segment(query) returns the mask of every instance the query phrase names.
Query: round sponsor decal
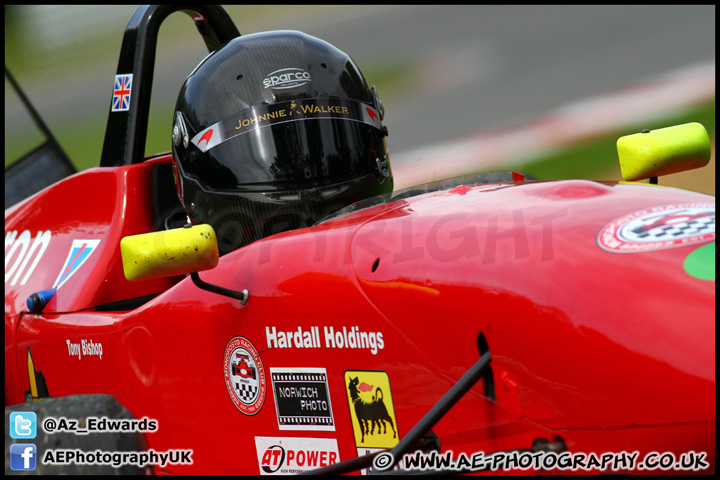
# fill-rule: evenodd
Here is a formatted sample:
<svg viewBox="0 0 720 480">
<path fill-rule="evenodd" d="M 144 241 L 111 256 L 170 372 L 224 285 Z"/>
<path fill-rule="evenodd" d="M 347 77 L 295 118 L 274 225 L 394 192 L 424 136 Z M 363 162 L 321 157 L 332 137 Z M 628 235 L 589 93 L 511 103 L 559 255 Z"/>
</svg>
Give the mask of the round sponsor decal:
<svg viewBox="0 0 720 480">
<path fill-rule="evenodd" d="M 262 407 L 266 393 L 266 381 L 264 368 L 257 350 L 246 338 L 237 336 L 233 338 L 227 345 L 224 353 L 223 368 L 226 387 L 232 401 L 241 412 L 247 415 L 255 415 Z"/>
<path fill-rule="evenodd" d="M 715 236 L 715 204 L 706 203 L 691 203 L 660 206 L 639 210 L 615 219 L 603 228 L 598 235 L 597 240 L 600 247 L 608 251 L 624 253 L 643 252 L 681 246 L 704 241 L 713 240 Z"/>
</svg>

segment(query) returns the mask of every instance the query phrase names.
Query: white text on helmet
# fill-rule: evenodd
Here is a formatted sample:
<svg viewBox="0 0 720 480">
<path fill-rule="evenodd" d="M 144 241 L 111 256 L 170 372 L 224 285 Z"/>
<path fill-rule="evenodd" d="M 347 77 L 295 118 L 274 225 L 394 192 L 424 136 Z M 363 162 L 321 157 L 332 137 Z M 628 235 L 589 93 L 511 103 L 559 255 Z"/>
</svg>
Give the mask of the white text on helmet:
<svg viewBox="0 0 720 480">
<path fill-rule="evenodd" d="M 310 73 L 298 68 L 286 68 L 271 72 L 263 81 L 264 88 L 270 88 L 281 89 L 297 87 L 305 84 L 311 81 Z"/>
</svg>

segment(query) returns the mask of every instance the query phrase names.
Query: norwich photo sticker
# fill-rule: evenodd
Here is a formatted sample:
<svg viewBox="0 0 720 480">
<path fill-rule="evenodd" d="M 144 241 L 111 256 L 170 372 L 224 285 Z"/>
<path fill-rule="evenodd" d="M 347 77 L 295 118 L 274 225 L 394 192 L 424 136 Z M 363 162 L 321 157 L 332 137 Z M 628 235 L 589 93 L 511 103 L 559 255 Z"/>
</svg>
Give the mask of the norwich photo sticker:
<svg viewBox="0 0 720 480">
<path fill-rule="evenodd" d="M 283 430 L 302 430 L 335 431 L 335 427 L 326 371 L 324 368 L 276 368 L 269 368 L 278 419 L 278 429 Z"/>
<path fill-rule="evenodd" d="M 346 371 L 344 376 L 355 440 L 357 447 L 384 448 L 393 448 L 399 441 L 397 425 L 388 374 L 384 371 Z"/>
</svg>

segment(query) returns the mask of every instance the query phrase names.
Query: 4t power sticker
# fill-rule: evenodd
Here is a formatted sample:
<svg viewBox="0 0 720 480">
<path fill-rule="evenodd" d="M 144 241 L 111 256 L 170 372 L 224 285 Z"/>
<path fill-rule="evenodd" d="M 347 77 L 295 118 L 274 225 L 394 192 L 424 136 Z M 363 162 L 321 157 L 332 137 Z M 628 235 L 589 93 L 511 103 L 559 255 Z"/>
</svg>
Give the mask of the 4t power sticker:
<svg viewBox="0 0 720 480">
<path fill-rule="evenodd" d="M 606 251 L 620 253 L 629 253 L 644 252 L 682 246 L 715 239 L 715 205 L 708 203 L 690 203 L 654 207 L 636 211 L 622 216 L 612 221 L 601 230 L 597 238 L 598 245 Z"/>
<path fill-rule="evenodd" d="M 396 419 L 388 375 L 383 371 L 346 371 L 344 377 L 356 445 L 358 447 L 385 448 L 393 448 L 399 441 Z"/>
<path fill-rule="evenodd" d="M 255 437 L 257 455 L 261 475 L 285 475 L 301 473 L 328 466 L 340 462 L 337 440 L 320 438 L 299 438 Z"/>
<path fill-rule="evenodd" d="M 334 431 L 335 428 L 329 392 L 326 372 L 325 368 L 270 368 L 270 374 L 275 400 L 279 430 L 303 430 Z"/>
<path fill-rule="evenodd" d="M 233 338 L 227 345 L 224 353 L 223 368 L 226 388 L 234 405 L 243 413 L 247 415 L 254 415 L 262 408 L 266 394 L 266 382 L 265 371 L 260 356 L 252 343 L 243 337 L 238 336 Z"/>
</svg>

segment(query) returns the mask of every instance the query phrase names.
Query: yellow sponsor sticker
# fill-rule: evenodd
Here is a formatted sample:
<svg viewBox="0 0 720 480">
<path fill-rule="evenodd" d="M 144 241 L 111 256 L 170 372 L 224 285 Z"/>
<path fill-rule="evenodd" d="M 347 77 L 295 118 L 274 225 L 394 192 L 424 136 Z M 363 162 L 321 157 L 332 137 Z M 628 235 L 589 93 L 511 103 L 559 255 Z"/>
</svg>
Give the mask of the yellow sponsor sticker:
<svg viewBox="0 0 720 480">
<path fill-rule="evenodd" d="M 357 447 L 378 448 L 392 448 L 399 442 L 399 438 L 395 413 L 388 374 L 383 371 L 346 371 L 344 376 L 345 386 L 347 393 L 355 440 Z"/>
</svg>

